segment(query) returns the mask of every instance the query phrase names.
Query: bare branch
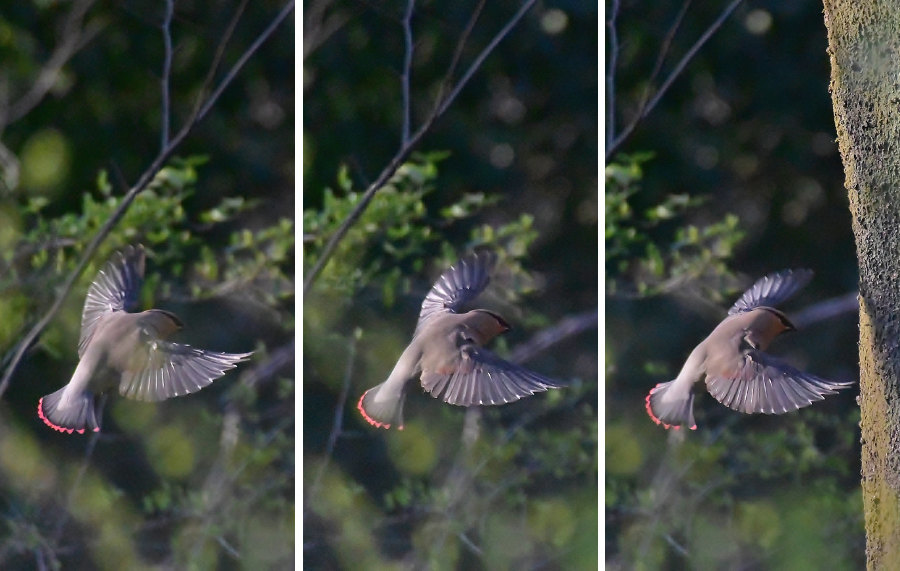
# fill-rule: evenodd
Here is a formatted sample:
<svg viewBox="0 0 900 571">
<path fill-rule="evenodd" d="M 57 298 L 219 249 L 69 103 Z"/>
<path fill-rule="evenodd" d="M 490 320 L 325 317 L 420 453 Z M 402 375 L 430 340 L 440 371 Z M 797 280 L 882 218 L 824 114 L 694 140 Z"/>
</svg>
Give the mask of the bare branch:
<svg viewBox="0 0 900 571">
<path fill-rule="evenodd" d="M 225 474 L 226 468 L 229 464 L 238 441 L 241 413 L 239 405 L 233 399 L 228 401 L 224 413 L 220 438 L 219 453 L 210 470 L 203 485 L 208 508 L 216 503 L 218 498 L 224 496 L 223 489 L 228 482 Z M 239 383 L 249 388 L 254 388 L 261 382 L 274 379 L 278 372 L 294 360 L 295 350 L 294 340 L 270 352 L 267 359 L 255 364 L 240 375 Z"/>
<path fill-rule="evenodd" d="M 685 0 L 680 10 L 668 31 L 661 44 L 654 67 L 648 79 L 640 105 L 638 109 L 643 109 L 649 99 L 650 89 L 650 85 L 655 82 L 662 70 L 663 65 L 670 49 L 675 36 L 691 4 L 691 0 Z"/>
<path fill-rule="evenodd" d="M 713 23 L 701 36 L 678 63 L 645 107 L 640 110 L 620 134 L 613 139 L 612 143 L 607 145 L 605 156 L 607 163 L 611 157 L 632 133 L 640 122 L 649 115 L 674 82 L 681 74 L 690 62 L 715 32 L 719 30 L 726 20 L 744 0 L 732 0 Z"/>
<path fill-rule="evenodd" d="M 0 141 L 0 186 L 0 190 L 10 192 L 18 186 L 19 177 L 21 168 L 19 158 Z"/>
<path fill-rule="evenodd" d="M 486 0 L 480 0 L 473 12 L 457 43 L 451 62 L 446 72 L 435 99 L 436 102 L 442 101 L 445 89 L 452 83 L 452 79 L 455 73 L 462 55 L 465 46 L 472 31 L 484 8 Z"/>
<path fill-rule="evenodd" d="M 476 556 L 482 557 L 483 553 L 481 549 L 463 532 L 458 532 L 457 536 L 463 544 L 473 552 Z"/>
<path fill-rule="evenodd" d="M 225 49 L 229 42 L 238 23 L 246 8 L 248 0 L 242 0 L 225 30 L 220 41 L 213 59 L 203 83 L 203 86 L 198 95 L 195 107 L 193 113 L 198 114 L 204 98 L 213 84 L 215 76 L 224 57 Z"/>
<path fill-rule="evenodd" d="M 606 133 L 606 148 L 611 147 L 615 132 L 615 78 L 618 61 L 619 47 L 616 24 L 617 19 L 620 6 L 619 0 L 612 0 L 612 4 L 609 19 L 607 23 L 607 36 L 609 43 L 610 53 L 606 77 L 606 100 L 607 110 Z"/>
<path fill-rule="evenodd" d="M 663 64 L 668 54 L 677 31 L 683 21 L 692 0 L 685 0 L 682 7 L 669 29 L 661 44 L 654 67 L 649 76 L 646 83 L 640 100 L 637 107 L 638 109 L 634 117 L 640 117 L 644 112 L 650 99 L 651 91 L 651 87 L 655 82 L 661 72 Z"/>
<path fill-rule="evenodd" d="M 202 106 L 196 117 L 195 121 L 199 121 L 203 119 L 218 99 L 221 94 L 224 90 L 231 82 L 249 59 L 274 32 L 294 9 L 294 0 L 289 0 L 284 7 L 270 24 L 256 39 L 231 68 L 217 88 L 208 98 L 206 104 Z M 245 3 L 241 5 L 246 6 L 246 0 Z"/>
<path fill-rule="evenodd" d="M 161 79 L 161 141 L 160 148 L 165 149 L 168 145 L 171 121 L 170 113 L 169 84 L 171 72 L 172 58 L 172 49 L 171 24 L 174 8 L 174 0 L 166 0 L 166 7 L 164 19 L 161 27 L 164 46 L 164 52 L 163 69 Z"/>
<path fill-rule="evenodd" d="M 435 122 L 443 115 L 485 60 L 496 47 L 511 31 L 534 4 L 536 0 L 526 0 L 520 8 L 476 58 L 458 83 L 442 101 L 437 101 L 435 108 L 422 125 L 397 152 L 373 183 L 368 187 L 359 202 L 331 237 L 304 282 L 303 293 L 307 293 L 340 242 L 353 224 L 357 222 L 377 192 L 386 184 L 423 137 L 428 133 Z"/>
<path fill-rule="evenodd" d="M 332 427 L 329 435 L 324 453 L 324 457 L 318 469 L 312 485 L 310 489 L 310 494 L 314 496 L 318 490 L 320 482 L 330 461 L 335 445 L 342 431 L 344 411 L 349 393 L 350 384 L 352 377 L 356 355 L 356 350 L 358 337 L 355 335 L 350 338 L 348 348 L 347 365 L 339 397 L 335 409 Z"/>
<path fill-rule="evenodd" d="M 843 295 L 825 300 L 806 307 L 802 310 L 791 315 L 791 320 L 794 325 L 799 328 L 806 327 L 815 323 L 829 319 L 848 313 L 855 313 L 859 311 L 858 292 L 854 291 Z"/>
<path fill-rule="evenodd" d="M 325 451 L 326 457 L 330 457 L 333 451 L 337 440 L 342 430 L 343 422 L 344 409 L 349 393 L 350 383 L 352 378 L 356 356 L 357 336 L 354 335 L 351 339 L 348 349 L 347 364 L 344 378 L 338 402 L 335 408 L 333 424 L 330 432 Z"/>
<path fill-rule="evenodd" d="M 233 80 L 241 68 L 293 9 L 294 1 L 290 0 L 272 22 L 260 35 L 231 68 L 229 72 L 208 98 L 189 119 L 182 128 L 161 151 L 126 194 L 113 214 L 101 227 L 85 249 L 76 267 L 65 280 L 52 306 L 34 326 L 20 343 L 0 382 L 0 398 L 4 394 L 15 371 L 25 353 L 56 315 L 83 270 L 100 245 L 123 216 L 138 194 L 144 190 L 179 146 L 217 101 L 224 90 Z"/>
<path fill-rule="evenodd" d="M 527 342 L 520 345 L 510 354 L 510 362 L 521 364 L 528 361 L 550 347 L 570 337 L 592 328 L 596 328 L 598 324 L 598 310 L 592 310 L 579 314 L 566 317 L 553 326 L 540 331 L 533 336 Z"/>
<path fill-rule="evenodd" d="M 327 9 L 333 4 L 333 0 L 315 0 L 304 7 L 303 52 L 304 60 L 319 47 L 348 21 L 352 17 L 341 13 L 326 15 Z"/>
<path fill-rule="evenodd" d="M 233 467 L 234 451 L 239 440 L 242 417 L 241 405 L 234 399 L 229 399 L 223 415 L 218 454 L 205 478 L 200 496 L 203 505 L 196 510 L 201 515 L 195 525 L 202 530 L 201 537 L 210 536 L 209 530 L 221 515 L 222 503 L 225 499 L 234 495 L 232 488 L 239 475 L 252 462 L 249 458 L 241 465 Z M 270 352 L 265 360 L 255 363 L 253 367 L 244 371 L 239 378 L 239 384 L 252 389 L 263 382 L 275 379 L 278 372 L 294 360 L 296 344 L 292 341 Z M 240 553 L 229 544 L 220 535 L 216 535 L 216 540 L 233 558 L 240 559 Z M 280 423 L 264 440 L 265 445 L 286 428 Z M 191 559 L 196 560 L 203 547 L 203 542 L 196 542 L 193 546 Z M 257 488 L 258 493 L 262 494 L 265 487 Z M 293 422 L 293 416 L 285 421 Z"/>
<path fill-rule="evenodd" d="M 100 432 L 93 432 L 85 449 L 84 455 L 75 478 L 71 485 L 66 498 L 66 504 L 67 509 L 58 517 L 53 533 L 50 540 L 54 545 L 58 543 L 61 537 L 65 524 L 68 522 L 71 512 L 68 508 L 71 507 L 76 491 L 80 486 L 90 464 L 92 456 L 101 435 Z M 107 395 L 102 395 L 97 407 L 97 412 L 101 419 L 107 400 Z"/>
<path fill-rule="evenodd" d="M 6 109 L 4 114 L 0 109 L 0 127 L 13 123 L 26 115 L 39 104 L 54 85 L 61 69 L 72 56 L 92 39 L 100 30 L 102 26 L 95 23 L 84 25 L 83 21 L 95 0 L 77 0 L 72 7 L 64 23 L 60 41 L 47 61 L 41 69 L 35 81 L 26 93 Z"/>
<path fill-rule="evenodd" d="M 484 498 L 473 499 L 472 489 L 474 480 L 500 449 L 509 442 L 521 430 L 539 417 L 543 412 L 537 410 L 524 414 L 488 448 L 488 452 L 475 461 L 475 445 L 480 437 L 484 407 L 473 406 L 466 409 L 462 434 L 462 446 L 448 471 L 440 493 L 433 497 L 445 498 L 445 504 L 435 511 L 430 523 L 439 530 L 431 541 L 431 550 L 409 558 L 413 568 L 427 568 L 426 561 L 431 554 L 441 552 L 446 541 L 453 532 L 465 543 L 466 539 L 453 530 L 458 528 L 458 521 L 466 511 L 467 504 L 475 501 L 484 504 Z M 520 364 L 528 360 L 538 352 L 564 339 L 596 325 L 598 317 L 596 309 L 588 312 L 565 318 L 555 325 L 538 332 L 518 350 L 513 352 L 509 361 Z M 572 407 L 579 397 L 575 395 L 568 395 L 560 408 Z"/>
<path fill-rule="evenodd" d="M 501 30 L 497 33 L 491 41 L 479 54 L 464 74 L 458 83 L 442 103 L 440 103 L 436 111 L 437 116 L 442 115 L 453 102 L 460 92 L 494 49 L 511 31 L 519 22 L 535 3 L 536 0 L 526 0 L 520 8 Z"/>
<path fill-rule="evenodd" d="M 411 116 L 410 86 L 410 82 L 413 48 L 413 39 L 411 22 L 415 0 L 408 0 L 406 9 L 403 19 L 403 26 L 405 50 L 401 78 L 402 116 L 401 141 L 401 146 L 406 145 L 409 139 Z"/>
</svg>

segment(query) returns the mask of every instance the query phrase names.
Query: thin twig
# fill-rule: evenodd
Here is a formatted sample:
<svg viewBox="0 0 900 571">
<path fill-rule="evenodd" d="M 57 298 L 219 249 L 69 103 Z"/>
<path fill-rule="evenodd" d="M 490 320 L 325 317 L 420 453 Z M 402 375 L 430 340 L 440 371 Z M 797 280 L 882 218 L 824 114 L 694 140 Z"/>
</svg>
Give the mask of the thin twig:
<svg viewBox="0 0 900 571">
<path fill-rule="evenodd" d="M 233 454 L 239 440 L 242 415 L 242 406 L 234 399 L 229 399 L 223 415 L 218 454 L 205 478 L 200 496 L 204 501 L 199 511 L 202 515 L 199 525 L 208 531 L 219 513 L 220 502 L 232 493 L 231 488 L 239 475 L 251 462 L 251 458 L 247 458 L 241 466 L 232 467 Z M 239 378 L 239 384 L 248 389 L 256 391 L 261 382 L 274 380 L 279 371 L 291 363 L 295 355 L 295 344 L 293 340 L 269 352 L 265 360 L 254 363 L 254 366 L 244 371 Z M 193 546 L 193 560 L 196 560 L 204 546 L 201 541 Z M 277 432 L 273 431 L 265 440 L 265 445 L 283 430 L 279 428 Z M 237 551 L 219 542 L 233 556 L 240 557 Z"/>
<path fill-rule="evenodd" d="M 531 8 L 535 4 L 536 0 L 526 0 L 520 8 L 501 30 L 500 30 L 483 50 L 478 55 L 473 62 L 468 68 L 460 80 L 441 105 L 437 109 L 437 116 L 442 115 L 452 103 L 471 78 L 478 70 L 489 55 L 496 47 L 511 31 Z"/>
<path fill-rule="evenodd" d="M 496 47 L 509 33 L 535 3 L 536 0 L 526 0 L 516 13 L 474 60 L 459 82 L 443 101 L 439 101 L 423 124 L 398 151 L 372 184 L 367 189 L 359 202 L 331 237 L 304 282 L 303 293 L 307 293 L 339 244 L 351 227 L 361 216 L 377 192 L 386 184 L 423 137 L 427 134 L 435 122 L 443 115 L 485 60 Z"/>
<path fill-rule="evenodd" d="M 685 0 L 678 14 L 669 29 L 660 46 L 656 61 L 644 87 L 642 95 L 637 107 L 636 117 L 641 116 L 646 108 L 651 96 L 651 87 L 656 81 L 662 70 L 663 65 L 673 42 L 675 36 L 683 21 L 692 0 Z"/>
<path fill-rule="evenodd" d="M 463 500 L 471 498 L 470 490 L 476 478 L 500 452 L 520 431 L 547 412 L 536 410 L 524 414 L 492 444 L 473 466 L 468 468 L 473 449 L 463 446 L 457 454 L 441 488 L 442 492 L 433 497 L 445 498 L 439 510 L 432 510 L 431 521 L 424 525 L 458 521 L 463 504 Z M 429 554 L 440 553 L 452 530 L 450 525 L 444 525 L 437 537 L 432 540 L 430 549 L 426 552 L 411 555 L 411 559 L 419 559 L 412 562 L 412 569 L 425 569 L 429 568 L 425 562 Z M 571 409 L 580 397 L 576 396 L 569 396 L 555 408 L 560 409 Z M 478 498 L 478 504 L 487 510 L 490 500 L 498 494 L 492 494 L 491 496 Z M 465 422 L 469 422 L 468 409 Z M 472 407 L 478 411 L 484 407 Z"/>
<path fill-rule="evenodd" d="M 202 120 L 210 110 L 226 87 L 227 87 L 249 59 L 274 32 L 278 27 L 294 9 L 294 0 L 290 0 L 268 26 L 242 55 L 232 67 L 221 82 L 218 87 L 210 96 L 205 105 L 203 105 L 197 115 L 197 121 Z"/>
<path fill-rule="evenodd" d="M 14 356 L 0 381 L 0 398 L 5 393 L 11 378 L 25 353 L 55 316 L 80 275 L 102 242 L 121 219 L 138 194 L 143 191 L 161 169 L 165 163 L 198 123 L 214 105 L 226 87 L 230 84 L 244 64 L 287 16 L 293 8 L 295 2 L 291 0 L 257 39 L 243 54 L 207 100 L 161 151 L 131 189 L 127 192 L 114 212 L 98 231 L 85 249 L 76 267 L 66 279 L 56 299 L 50 308 L 19 344 Z"/>
<path fill-rule="evenodd" d="M 402 118 L 401 141 L 401 146 L 406 145 L 409 139 L 411 118 L 410 82 L 413 48 L 413 41 L 411 20 L 415 3 L 415 0 L 408 0 L 403 19 L 403 26 L 405 50 L 401 78 Z"/>
<path fill-rule="evenodd" d="M 609 19 L 607 23 L 607 36 L 609 43 L 610 54 L 606 77 L 607 114 L 606 133 L 606 147 L 609 148 L 612 144 L 615 133 L 615 78 L 618 60 L 619 48 L 616 24 L 620 5 L 619 0 L 613 0 Z"/>
<path fill-rule="evenodd" d="M 683 22 L 687 12 L 691 4 L 691 0 L 685 0 L 681 8 L 663 40 L 660 46 L 656 61 L 647 82 L 639 109 L 643 109 L 649 99 L 650 87 L 656 80 L 662 70 L 662 67 L 668 54 L 678 30 Z"/>
<path fill-rule="evenodd" d="M 476 555 L 480 557 L 484 555 L 482 551 L 464 532 L 458 532 L 457 536 L 463 544 L 467 547 Z"/>
<path fill-rule="evenodd" d="M 336 442 L 342 431 L 344 411 L 349 393 L 350 384 L 353 374 L 356 352 L 357 342 L 357 338 L 354 334 L 348 348 L 347 365 L 341 391 L 339 395 L 338 402 L 335 408 L 333 424 L 326 446 L 325 453 L 329 458 L 333 452 Z"/>
<path fill-rule="evenodd" d="M 334 4 L 333 0 L 314 0 L 304 5 L 303 40 L 303 51 L 302 56 L 304 60 L 308 57 L 342 27 L 356 15 L 351 16 L 340 12 L 326 15 L 327 10 Z"/>
<path fill-rule="evenodd" d="M 674 500 L 680 498 L 683 491 L 679 486 L 698 460 L 696 457 L 688 459 L 683 458 L 679 452 L 688 435 L 685 430 L 669 430 L 667 436 L 666 450 L 659 462 L 649 487 L 653 492 L 653 504 L 647 514 L 649 520 L 645 526 L 643 536 L 635 554 L 643 556 L 649 552 L 650 546 L 655 537 L 665 535 L 657 531 L 663 519 L 670 519 L 674 516 L 671 511 Z M 716 443 L 733 421 L 728 421 L 704 441 L 705 446 L 711 446 Z M 640 563 L 635 560 L 634 564 Z"/>
<path fill-rule="evenodd" d="M 213 84 L 215 76 L 224 57 L 225 50 L 241 17 L 243 14 L 249 0 L 242 0 L 241 4 L 237 7 L 230 22 L 223 32 L 212 61 L 197 98 L 193 114 L 198 114 L 202 102 L 208 91 L 209 87 Z"/>
<path fill-rule="evenodd" d="M 217 542 L 233 559 L 241 560 L 241 556 L 239 552 L 235 548 L 229 544 L 225 538 L 220 535 L 215 537 Z"/>
<path fill-rule="evenodd" d="M 452 79 L 455 73 L 462 56 L 462 53 L 470 35 L 482 12 L 487 0 L 480 0 L 473 12 L 457 43 L 451 62 L 447 69 L 444 79 L 441 83 L 436 97 L 435 102 L 442 101 L 445 88 L 452 83 Z"/>
<path fill-rule="evenodd" d="M 791 321 L 796 327 L 801 328 L 848 313 L 855 313 L 859 311 L 858 292 L 854 291 L 843 295 L 818 302 L 792 314 Z"/>
<path fill-rule="evenodd" d="M 648 116 L 666 93 L 672 84 L 681 74 L 688 64 L 711 37 L 724 23 L 727 19 L 744 0 L 733 0 L 713 23 L 701 36 L 678 63 L 643 110 L 641 110 L 614 140 L 607 147 L 604 160 L 609 161 L 611 156 L 616 152 L 632 133 L 640 122 Z"/>
<path fill-rule="evenodd" d="M 79 469 L 66 497 L 66 508 L 58 518 L 51 539 L 53 545 L 57 544 L 62 534 L 63 529 L 70 516 L 70 510 L 68 509 L 72 504 L 76 491 L 79 487 L 90 464 L 90 461 L 100 436 L 100 431 L 92 433 L 85 450 Z M 106 395 L 102 395 L 97 407 L 98 418 L 102 418 L 103 411 L 107 399 Z"/>
<path fill-rule="evenodd" d="M 538 418 L 544 411 L 534 411 L 524 414 L 495 442 L 488 448 L 488 452 L 481 456 L 478 462 L 473 462 L 474 446 L 480 436 L 484 407 L 474 406 L 468 408 L 465 413 L 461 447 L 454 460 L 441 487 L 442 493 L 435 496 L 446 498 L 446 502 L 439 511 L 435 511 L 434 520 L 442 522 L 455 521 L 464 507 L 464 501 L 471 499 L 470 489 L 476 477 L 508 442 L 523 428 Z M 511 362 L 518 364 L 528 360 L 550 338 L 557 342 L 563 338 L 573 335 L 591 326 L 591 320 L 596 327 L 597 314 L 595 310 L 564 319 L 559 323 L 536 333 L 524 346 L 530 348 L 525 351 L 515 351 L 510 358 Z M 433 539 L 429 551 L 421 553 L 412 564 L 413 568 L 427 568 L 426 559 L 432 554 L 441 552 L 451 532 L 451 526 L 444 525 L 437 537 Z M 570 395 L 558 408 L 571 408 L 579 397 Z M 479 505 L 486 506 L 482 498 L 478 499 Z"/>
<path fill-rule="evenodd" d="M 347 364 L 340 394 L 335 408 L 332 426 L 326 445 L 324 453 L 324 457 L 318 469 L 310 491 L 311 496 L 315 497 L 321 480 L 330 461 L 336 443 L 342 431 L 344 411 L 349 393 L 350 384 L 353 373 L 356 354 L 357 340 L 357 335 L 351 337 L 348 349 Z"/>
<path fill-rule="evenodd" d="M 598 324 L 598 312 L 596 309 L 563 318 L 553 326 L 540 331 L 531 337 L 527 342 L 517 346 L 510 356 L 510 362 L 521 364 L 528 361 L 550 347 L 568 338 L 588 329 L 596 328 Z"/>
<path fill-rule="evenodd" d="M 11 193 L 18 185 L 20 176 L 21 166 L 19 159 L 7 146 L 0 142 L 0 194 Z M 0 118 L 0 130 L 3 129 L 2 118 Z"/>
<path fill-rule="evenodd" d="M 161 28 L 162 32 L 164 48 L 163 69 L 161 79 L 161 142 L 160 149 L 166 149 L 169 139 L 171 122 L 170 109 L 169 86 L 172 62 L 172 48 L 171 25 L 174 9 L 174 0 L 166 0 L 166 7 L 165 14 Z"/>
<path fill-rule="evenodd" d="M 80 0 L 72 3 L 72 8 L 65 21 L 61 35 L 61 39 L 48 60 L 41 68 L 35 81 L 27 92 L 17 101 L 10 105 L 3 116 L 0 116 L 0 126 L 5 126 L 22 118 L 40 103 L 56 82 L 60 71 L 65 63 L 82 47 L 86 44 L 102 29 L 102 25 L 92 23 L 83 27 L 83 21 L 90 7 L 94 4 L 95 0 Z"/>
</svg>

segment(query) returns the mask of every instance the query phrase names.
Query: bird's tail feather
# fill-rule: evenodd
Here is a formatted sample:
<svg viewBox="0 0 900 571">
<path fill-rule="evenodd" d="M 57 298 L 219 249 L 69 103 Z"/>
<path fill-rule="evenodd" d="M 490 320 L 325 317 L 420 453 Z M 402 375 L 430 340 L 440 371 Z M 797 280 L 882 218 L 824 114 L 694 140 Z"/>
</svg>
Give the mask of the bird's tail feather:
<svg viewBox="0 0 900 571">
<path fill-rule="evenodd" d="M 74 399 L 70 398 L 66 399 L 65 405 L 61 405 L 65 386 L 56 392 L 46 395 L 39 400 L 38 409 L 38 414 L 45 424 L 57 431 L 70 433 L 75 432 L 83 434 L 87 428 L 97 433 L 100 429 L 95 407 L 94 396 L 91 392 L 81 392 Z"/>
<path fill-rule="evenodd" d="M 667 429 L 671 428 L 678 429 L 686 425 L 692 430 L 696 430 L 696 424 L 693 415 L 693 393 L 689 390 L 683 396 L 679 390 L 671 390 L 675 380 L 658 384 L 648 394 L 646 398 L 646 409 L 651 418 L 656 424 L 660 424 Z"/>
<path fill-rule="evenodd" d="M 360 398 L 357 405 L 358 410 L 368 423 L 376 427 L 388 429 L 393 426 L 400 430 L 404 429 L 402 411 L 405 398 L 405 393 L 395 394 L 384 390 L 386 383 L 382 383 L 366 391 Z"/>
</svg>

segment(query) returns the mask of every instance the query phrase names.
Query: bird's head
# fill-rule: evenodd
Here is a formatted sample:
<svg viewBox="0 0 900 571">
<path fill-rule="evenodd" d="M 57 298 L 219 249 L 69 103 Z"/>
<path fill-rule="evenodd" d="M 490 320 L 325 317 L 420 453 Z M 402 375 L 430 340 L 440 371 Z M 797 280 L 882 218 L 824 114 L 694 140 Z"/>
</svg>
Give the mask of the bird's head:
<svg viewBox="0 0 900 571">
<path fill-rule="evenodd" d="M 164 310 L 152 309 L 141 313 L 138 324 L 145 333 L 153 338 L 165 338 L 183 328 L 183 324 L 175 314 Z"/>
<path fill-rule="evenodd" d="M 465 323 L 471 332 L 476 342 L 482 345 L 488 342 L 495 337 L 511 329 L 510 325 L 499 315 L 489 310 L 477 309 L 469 312 L 466 316 Z"/>
</svg>

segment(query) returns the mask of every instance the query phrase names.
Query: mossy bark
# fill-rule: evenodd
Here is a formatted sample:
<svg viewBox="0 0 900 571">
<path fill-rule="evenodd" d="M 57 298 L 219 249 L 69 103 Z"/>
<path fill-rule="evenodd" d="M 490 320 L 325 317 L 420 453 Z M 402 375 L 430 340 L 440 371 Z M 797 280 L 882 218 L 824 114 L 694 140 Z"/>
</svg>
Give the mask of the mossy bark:
<svg viewBox="0 0 900 571">
<path fill-rule="evenodd" d="M 825 16 L 832 73 L 830 85 L 839 147 L 845 170 L 845 181 L 853 223 L 860 275 L 860 396 L 862 444 L 862 482 L 867 544 L 866 550 L 868 569 L 900 569 L 900 3 L 895 0 L 824 0 Z"/>
</svg>

